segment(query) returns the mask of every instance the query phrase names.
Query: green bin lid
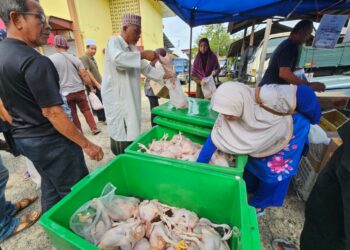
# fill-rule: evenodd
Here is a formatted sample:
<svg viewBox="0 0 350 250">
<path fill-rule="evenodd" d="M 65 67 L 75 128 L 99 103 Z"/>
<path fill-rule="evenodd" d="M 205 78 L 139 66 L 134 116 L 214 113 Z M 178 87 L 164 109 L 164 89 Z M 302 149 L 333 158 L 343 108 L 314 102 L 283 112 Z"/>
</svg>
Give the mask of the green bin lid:
<svg viewBox="0 0 350 250">
<path fill-rule="evenodd" d="M 217 112 L 213 111 L 210 107 L 210 101 L 205 99 L 189 98 L 189 107 L 186 109 L 177 109 L 172 105 L 170 101 L 164 104 L 152 109 L 152 113 L 160 117 L 167 118 L 185 123 L 199 126 L 204 127 L 211 128 L 213 127 L 217 117 Z"/>
<path fill-rule="evenodd" d="M 211 131 L 211 128 L 209 128 L 201 127 L 189 124 L 183 122 L 165 118 L 157 116 L 156 118 L 155 116 L 154 123 L 155 123 L 161 126 L 177 130 L 179 131 L 188 133 L 194 135 L 206 138 L 210 135 Z"/>
</svg>

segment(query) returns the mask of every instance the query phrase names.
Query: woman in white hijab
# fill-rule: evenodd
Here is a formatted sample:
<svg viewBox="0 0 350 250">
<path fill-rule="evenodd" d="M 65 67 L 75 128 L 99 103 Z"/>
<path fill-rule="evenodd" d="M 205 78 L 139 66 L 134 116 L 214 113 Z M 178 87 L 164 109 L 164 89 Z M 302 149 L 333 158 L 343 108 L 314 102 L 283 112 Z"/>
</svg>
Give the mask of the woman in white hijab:
<svg viewBox="0 0 350 250">
<path fill-rule="evenodd" d="M 199 155 L 197 162 L 208 162 L 216 149 L 229 154 L 249 154 L 249 159 L 245 169 L 244 178 L 247 185 L 247 190 L 250 195 L 249 204 L 257 208 L 257 212 L 261 213 L 268 206 L 282 206 L 292 176 L 296 174 L 298 165 L 306 143 L 310 126 L 319 122 L 321 114 L 317 99 L 312 89 L 304 85 L 267 85 L 261 88 L 254 89 L 237 82 L 226 82 L 219 87 L 212 99 L 212 109 L 219 113 L 210 137 L 208 138 Z"/>
</svg>

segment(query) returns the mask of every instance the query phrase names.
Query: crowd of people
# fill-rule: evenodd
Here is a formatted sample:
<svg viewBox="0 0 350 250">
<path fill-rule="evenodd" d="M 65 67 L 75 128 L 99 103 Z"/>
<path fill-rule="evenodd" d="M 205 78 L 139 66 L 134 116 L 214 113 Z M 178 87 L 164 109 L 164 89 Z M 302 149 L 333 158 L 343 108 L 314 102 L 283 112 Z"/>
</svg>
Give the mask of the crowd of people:
<svg viewBox="0 0 350 250">
<path fill-rule="evenodd" d="M 141 16 L 125 13 L 122 18 L 122 29 L 120 35 L 112 35 L 106 44 L 105 51 L 104 71 L 102 75 L 94 58 L 97 48 L 94 39 L 86 39 L 86 52 L 80 59 L 69 52 L 69 46 L 65 36 L 59 35 L 54 37 L 55 54 L 47 57 L 38 52 L 37 48 L 47 43 L 51 31 L 44 12 L 38 1 L 33 0 L 2 1 L 0 8 L 0 16 L 6 24 L 7 34 L 0 32 L 0 127 L 7 142 L 7 150 L 16 155 L 25 156 L 40 176 L 41 198 L 41 211 L 33 211 L 17 219 L 16 214 L 37 200 L 38 196 L 27 197 L 15 203 L 5 200 L 5 190 L 9 175 L 0 157 L 0 242 L 20 232 L 34 224 L 40 216 L 70 192 L 70 188 L 89 173 L 84 158 L 84 153 L 92 160 L 100 161 L 104 155 L 101 147 L 90 141 L 84 134 L 78 117 L 77 108 L 81 111 L 93 135 L 100 133 L 93 115 L 95 113 L 99 122 L 106 124 L 110 138 L 111 151 L 116 155 L 122 154 L 126 147 L 141 133 L 141 91 L 140 78 L 141 72 L 145 77 L 145 93 L 149 100 L 151 108 L 160 105 L 150 86 L 150 80 L 160 82 L 174 77 L 174 71 L 154 67 L 159 57 L 167 55 L 165 49 L 138 51 L 136 46 L 141 34 Z M 321 109 L 314 91 L 325 91 L 325 85 L 318 82 L 309 82 L 294 74 L 297 63 L 298 47 L 308 40 L 313 29 L 312 21 L 302 20 L 294 27 L 289 38 L 280 44 L 271 57 L 268 67 L 258 88 L 253 89 L 241 83 L 226 82 L 219 87 L 212 98 L 212 108 L 219 114 L 211 134 L 202 148 L 197 161 L 207 163 L 217 149 L 230 154 L 248 154 L 249 158 L 244 173 L 250 205 L 256 208 L 257 216 L 262 215 L 267 207 L 282 206 L 292 178 L 297 172 L 301 157 L 306 152 L 310 125 L 319 123 L 321 115 Z M 349 142 L 349 128 L 345 126 L 339 133 L 345 142 L 336 152 L 318 180 L 306 205 L 306 220 L 301 239 L 301 248 L 305 250 L 312 249 L 349 249 L 348 211 L 350 203 L 348 198 L 349 166 L 347 150 Z M 200 87 L 206 84 L 204 78 L 218 75 L 220 71 L 217 56 L 211 51 L 208 39 L 201 38 L 198 45 L 199 50 L 194 61 L 192 78 L 197 84 L 196 98 L 204 98 Z M 93 93 L 104 106 L 94 111 L 89 104 L 89 97 Z M 275 241 L 276 249 L 297 249 L 284 241 Z M 316 243 L 320 246 L 313 248 Z"/>
</svg>

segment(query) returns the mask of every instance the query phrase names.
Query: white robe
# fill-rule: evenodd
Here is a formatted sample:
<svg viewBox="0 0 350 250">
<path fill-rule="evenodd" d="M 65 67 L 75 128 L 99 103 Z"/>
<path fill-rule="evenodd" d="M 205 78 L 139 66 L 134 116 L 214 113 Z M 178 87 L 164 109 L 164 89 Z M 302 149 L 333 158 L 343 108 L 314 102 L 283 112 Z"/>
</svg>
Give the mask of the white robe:
<svg viewBox="0 0 350 250">
<path fill-rule="evenodd" d="M 141 96 L 140 77 L 141 73 L 147 77 L 156 81 L 162 81 L 164 72 L 156 69 L 150 65 L 145 60 L 141 60 L 141 54 L 137 50 L 136 45 L 128 45 L 121 36 L 112 36 L 109 40 L 105 49 L 105 58 L 104 71 L 101 91 L 108 130 L 110 137 L 116 141 L 132 141 L 140 134 L 141 128 Z"/>
</svg>

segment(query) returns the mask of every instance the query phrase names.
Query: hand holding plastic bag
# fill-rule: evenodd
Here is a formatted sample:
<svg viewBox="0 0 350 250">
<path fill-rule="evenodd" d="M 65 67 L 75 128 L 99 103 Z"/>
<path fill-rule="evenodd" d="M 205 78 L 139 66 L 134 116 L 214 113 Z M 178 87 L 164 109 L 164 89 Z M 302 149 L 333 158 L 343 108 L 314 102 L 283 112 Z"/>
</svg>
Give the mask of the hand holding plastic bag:
<svg viewBox="0 0 350 250">
<path fill-rule="evenodd" d="M 201 86 L 203 94 L 206 99 L 210 99 L 212 97 L 216 90 L 216 87 L 215 82 L 213 76 L 209 76 L 209 77 L 204 78 L 203 77 L 202 82 L 206 84 L 200 84 L 203 86 Z"/>
<path fill-rule="evenodd" d="M 101 102 L 95 93 L 91 92 L 90 92 L 88 97 L 90 102 L 93 109 L 94 110 L 99 110 L 103 109 L 103 106 Z"/>
<path fill-rule="evenodd" d="M 163 57 L 159 55 L 159 61 L 163 68 L 165 73 L 164 78 L 165 79 L 170 79 L 176 77 L 176 73 L 173 64 L 172 59 L 168 56 Z"/>
</svg>

